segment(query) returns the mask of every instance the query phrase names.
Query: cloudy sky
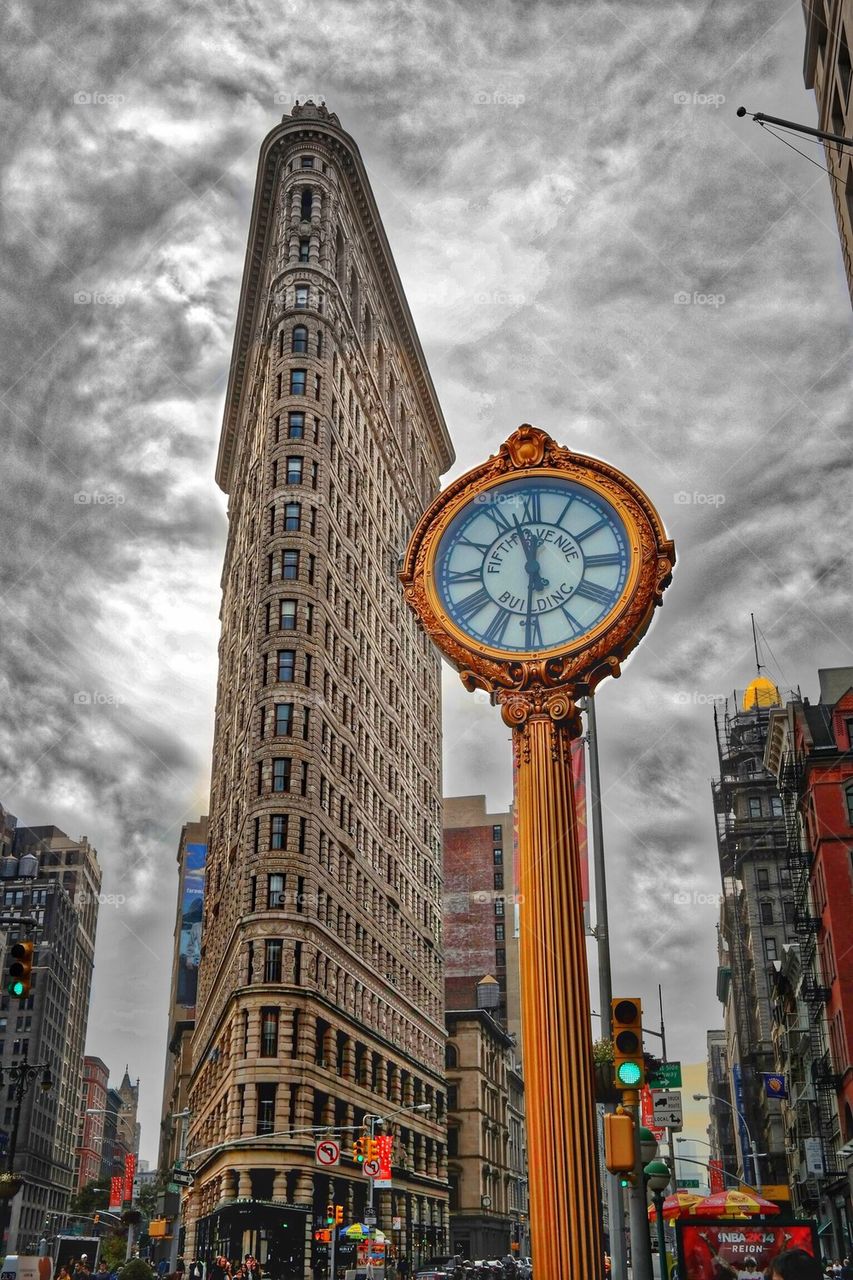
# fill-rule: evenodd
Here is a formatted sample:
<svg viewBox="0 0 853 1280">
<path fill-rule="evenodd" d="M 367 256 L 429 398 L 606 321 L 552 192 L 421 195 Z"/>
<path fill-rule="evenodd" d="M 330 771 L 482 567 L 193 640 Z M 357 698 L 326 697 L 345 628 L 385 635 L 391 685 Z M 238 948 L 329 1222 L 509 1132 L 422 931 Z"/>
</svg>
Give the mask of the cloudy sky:
<svg viewBox="0 0 853 1280">
<path fill-rule="evenodd" d="M 0 799 L 20 820 L 87 834 L 98 849 L 112 903 L 102 907 L 89 1050 L 142 1078 L 143 1156 L 156 1157 L 174 902 L 174 855 L 182 823 L 206 811 L 225 510 L 213 473 L 259 143 L 295 98 L 322 96 L 360 144 L 463 470 L 485 457 L 521 421 L 535 421 L 564 443 L 615 462 L 649 490 L 678 545 L 679 566 L 664 609 L 639 653 L 599 697 L 616 985 L 636 987 L 639 955 L 648 999 L 664 983 L 671 1055 L 701 1059 L 706 1028 L 720 1022 L 714 991 L 716 860 L 709 780 L 716 767 L 711 702 L 753 675 L 749 613 L 754 609 L 785 682 L 817 695 L 816 667 L 849 664 L 849 305 L 826 175 L 734 111 L 738 105 L 814 123 L 814 102 L 802 85 L 803 25 L 799 0 L 603 3 L 257 3 L 8 3 L 4 5 L 2 326 L 2 462 Z M 498 716 L 446 675 L 446 793 L 486 792 L 495 808 L 510 800 L 509 746 Z"/>
</svg>

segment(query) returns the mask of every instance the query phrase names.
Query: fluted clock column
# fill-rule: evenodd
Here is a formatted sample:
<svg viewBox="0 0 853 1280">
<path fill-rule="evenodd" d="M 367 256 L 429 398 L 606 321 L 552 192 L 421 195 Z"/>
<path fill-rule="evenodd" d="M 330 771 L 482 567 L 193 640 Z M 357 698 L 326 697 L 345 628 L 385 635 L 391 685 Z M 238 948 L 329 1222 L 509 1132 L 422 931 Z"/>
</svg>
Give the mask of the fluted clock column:
<svg viewBox="0 0 853 1280">
<path fill-rule="evenodd" d="M 537 1270 L 547 1277 L 598 1277 L 602 1267 L 594 1087 L 580 857 L 570 743 L 582 730 L 573 701 L 562 691 L 538 709 L 521 695 L 510 695 L 503 703 L 503 717 L 513 728 L 517 817 L 517 888 L 520 899 L 520 963 L 524 979 L 521 988 L 532 1244 Z M 556 1204 L 567 1214 L 572 1230 L 561 1230 L 553 1215 Z"/>
</svg>

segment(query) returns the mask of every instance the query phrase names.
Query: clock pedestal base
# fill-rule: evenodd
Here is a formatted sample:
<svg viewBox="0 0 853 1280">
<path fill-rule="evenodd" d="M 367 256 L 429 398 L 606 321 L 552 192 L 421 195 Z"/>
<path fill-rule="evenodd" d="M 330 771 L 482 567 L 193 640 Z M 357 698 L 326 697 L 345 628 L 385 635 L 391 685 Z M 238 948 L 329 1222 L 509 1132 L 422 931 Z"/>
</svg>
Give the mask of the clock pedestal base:
<svg viewBox="0 0 853 1280">
<path fill-rule="evenodd" d="M 517 880 L 520 897 L 520 953 L 523 1050 L 529 1159 L 530 1220 L 536 1273 L 546 1280 L 597 1280 L 603 1269 L 592 1044 L 580 863 L 570 741 L 580 733 L 579 717 L 565 691 L 552 695 L 549 708 L 532 711 L 522 695 L 510 695 L 503 707 L 504 719 L 512 725 L 516 768 L 516 800 L 518 829 Z"/>
</svg>

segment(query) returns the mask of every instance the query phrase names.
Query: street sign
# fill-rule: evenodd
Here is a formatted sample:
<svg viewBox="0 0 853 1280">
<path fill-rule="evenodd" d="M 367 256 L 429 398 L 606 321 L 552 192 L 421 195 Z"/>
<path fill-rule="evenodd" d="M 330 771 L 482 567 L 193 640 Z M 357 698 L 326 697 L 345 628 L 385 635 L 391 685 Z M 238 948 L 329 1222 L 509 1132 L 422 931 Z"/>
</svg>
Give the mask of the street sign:
<svg viewBox="0 0 853 1280">
<path fill-rule="evenodd" d="M 361 1167 L 364 1175 L 371 1178 L 377 1178 L 381 1170 L 381 1163 L 379 1159 L 373 1159 L 371 1160 L 366 1160 Z"/>
<path fill-rule="evenodd" d="M 402 1230 L 402 1216 L 393 1216 L 392 1219 L 392 1230 L 397 1231 Z"/>
<path fill-rule="evenodd" d="M 651 1090 L 652 1112 L 656 1126 L 679 1131 L 683 1125 L 682 1100 L 680 1092 Z"/>
<path fill-rule="evenodd" d="M 317 1142 L 315 1149 L 315 1158 L 317 1163 L 324 1167 L 329 1167 L 336 1166 L 340 1163 L 341 1148 L 339 1143 L 330 1139 L 323 1139 Z"/>
<path fill-rule="evenodd" d="M 376 1210 L 368 1206 L 365 1210 L 363 1218 L 366 1225 L 371 1226 L 375 1226 L 377 1222 L 377 1216 L 375 1211 Z"/>
<path fill-rule="evenodd" d="M 681 1061 L 663 1062 L 657 1070 L 649 1076 L 648 1083 L 651 1089 L 656 1090 L 680 1089 L 682 1085 Z"/>
<path fill-rule="evenodd" d="M 375 1189 L 392 1189 L 393 1185 L 392 1179 L 386 1179 L 378 1177 L 374 1179 L 373 1184 Z"/>
<path fill-rule="evenodd" d="M 186 1187 L 191 1186 L 195 1176 L 192 1171 L 175 1167 L 172 1171 L 172 1180 L 180 1186 Z"/>
<path fill-rule="evenodd" d="M 696 1189 L 698 1190 L 701 1184 L 699 1179 L 680 1178 L 678 1181 L 679 1188 L 688 1189 Z"/>
</svg>

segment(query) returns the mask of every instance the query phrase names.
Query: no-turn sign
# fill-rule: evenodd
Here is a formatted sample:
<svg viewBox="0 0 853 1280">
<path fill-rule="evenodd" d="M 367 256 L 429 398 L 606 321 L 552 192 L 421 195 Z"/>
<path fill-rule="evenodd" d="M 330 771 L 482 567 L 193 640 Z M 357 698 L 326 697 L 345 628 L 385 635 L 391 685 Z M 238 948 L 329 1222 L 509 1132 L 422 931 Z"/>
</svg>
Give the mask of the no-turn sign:
<svg viewBox="0 0 853 1280">
<path fill-rule="evenodd" d="M 365 1161 L 362 1166 L 362 1171 L 365 1176 L 375 1178 L 379 1176 L 381 1168 L 381 1162 L 377 1159 Z"/>
<path fill-rule="evenodd" d="M 315 1152 L 315 1159 L 318 1164 L 325 1167 L 330 1167 L 338 1165 L 340 1161 L 341 1150 L 339 1142 L 329 1139 L 323 1139 L 316 1143 Z"/>
</svg>

